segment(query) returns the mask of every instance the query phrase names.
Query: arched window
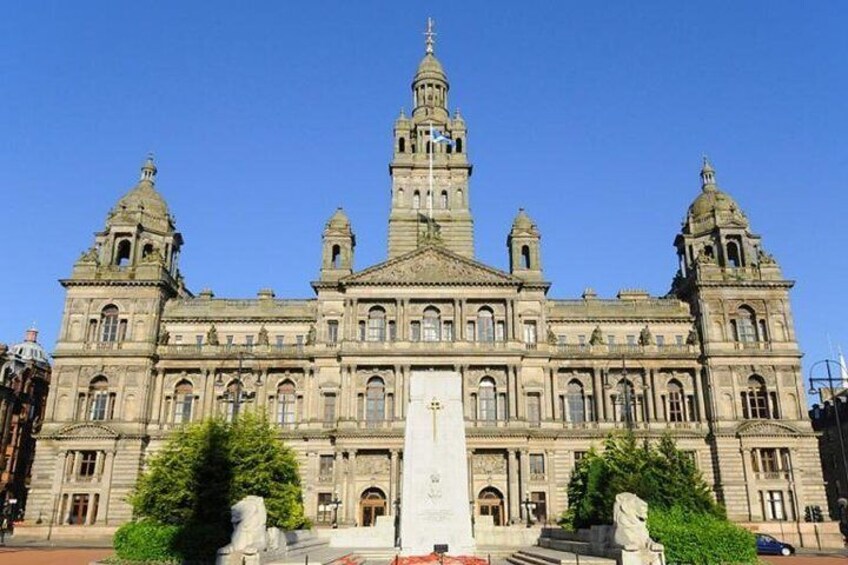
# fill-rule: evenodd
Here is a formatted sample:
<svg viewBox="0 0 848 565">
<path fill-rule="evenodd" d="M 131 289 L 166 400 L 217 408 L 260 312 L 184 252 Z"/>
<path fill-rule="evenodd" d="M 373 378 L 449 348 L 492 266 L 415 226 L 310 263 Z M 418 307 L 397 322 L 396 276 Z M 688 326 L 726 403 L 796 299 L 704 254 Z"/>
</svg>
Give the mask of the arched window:
<svg viewBox="0 0 848 565">
<path fill-rule="evenodd" d="M 119 309 L 114 305 L 107 305 L 101 312 L 101 318 L 100 322 L 101 326 L 101 342 L 114 342 L 119 341 Z"/>
<path fill-rule="evenodd" d="M 145 258 L 153 252 L 154 248 L 153 244 L 149 243 L 146 243 L 143 247 L 142 254 L 142 258 Z"/>
<path fill-rule="evenodd" d="M 369 310 L 368 315 L 367 332 L 366 337 L 367 341 L 376 342 L 381 342 L 385 341 L 386 319 L 386 314 L 384 309 L 379 306 L 374 306 Z"/>
<path fill-rule="evenodd" d="M 441 193 L 440 198 L 440 207 L 443 209 L 448 209 L 449 207 L 448 195 L 447 191 L 443 190 Z"/>
<path fill-rule="evenodd" d="M 487 342 L 494 342 L 494 324 L 493 311 L 487 307 L 481 307 L 477 313 L 477 319 L 478 341 Z"/>
<path fill-rule="evenodd" d="M 484 377 L 480 382 L 478 389 L 478 419 L 487 422 L 493 422 L 497 420 L 496 386 L 494 380 L 490 377 Z"/>
<path fill-rule="evenodd" d="M 613 397 L 613 402 L 616 414 L 616 421 L 623 422 L 635 422 L 638 418 L 638 413 L 639 397 L 635 390 L 633 383 L 628 379 L 622 379 L 618 384 L 616 388 L 616 392 Z"/>
<path fill-rule="evenodd" d="M 423 321 L 423 341 L 428 341 L 432 342 L 441 340 L 441 324 L 440 311 L 431 305 L 424 310 Z"/>
<path fill-rule="evenodd" d="M 399 153 L 404 153 L 405 151 L 405 139 L 404 137 L 400 137 L 398 143 L 398 149 Z"/>
<path fill-rule="evenodd" d="M 174 415 L 173 420 L 175 424 L 179 424 L 191 422 L 192 418 L 192 411 L 194 399 L 193 388 L 192 384 L 187 380 L 181 380 L 176 386 L 174 392 Z"/>
<path fill-rule="evenodd" d="M 125 239 L 120 241 L 117 246 L 114 263 L 118 266 L 125 266 L 129 262 L 131 254 L 131 242 Z"/>
<path fill-rule="evenodd" d="M 577 380 L 572 380 L 567 387 L 567 397 L 568 421 L 575 423 L 581 423 L 586 421 L 586 400 L 582 384 Z"/>
<path fill-rule="evenodd" d="M 742 393 L 743 407 L 743 417 L 746 419 L 766 419 L 770 418 L 769 400 L 769 394 L 764 379 L 758 375 L 753 375 L 749 377 L 747 384 L 748 390 Z"/>
<path fill-rule="evenodd" d="M 385 382 L 379 377 L 373 377 L 367 382 L 366 391 L 366 422 L 370 424 L 376 424 L 385 421 Z"/>
<path fill-rule="evenodd" d="M 363 491 L 360 500 L 360 527 L 370 527 L 375 525 L 378 517 L 386 515 L 387 502 L 385 494 L 379 488 L 373 487 Z"/>
<path fill-rule="evenodd" d="M 278 424 L 291 424 L 295 423 L 295 410 L 296 404 L 295 385 L 291 380 L 285 379 L 277 388 L 277 407 L 276 420 Z"/>
<path fill-rule="evenodd" d="M 482 516 L 492 516 L 494 526 L 501 526 L 505 524 L 504 505 L 504 498 L 500 491 L 493 487 L 486 487 L 479 493 L 478 500 L 479 514 Z"/>
<path fill-rule="evenodd" d="M 673 379 L 667 383 L 667 420 L 670 422 L 681 422 L 685 420 L 685 411 L 684 392 L 681 383 L 675 379 Z"/>
<path fill-rule="evenodd" d="M 109 391 L 109 386 L 108 379 L 103 376 L 97 376 L 90 382 L 88 390 L 88 410 L 89 420 L 96 421 L 105 420 L 111 418 L 112 400 Z"/>
<path fill-rule="evenodd" d="M 244 383 L 236 379 L 228 383 L 221 399 L 224 404 L 225 417 L 227 422 L 233 422 L 235 418 L 238 414 L 245 399 Z"/>
<path fill-rule="evenodd" d="M 727 257 L 728 265 L 735 268 L 741 266 L 741 260 L 740 256 L 739 247 L 737 243 L 733 241 L 729 241 L 727 244 Z"/>
<path fill-rule="evenodd" d="M 741 306 L 737 311 L 737 317 L 735 321 L 735 332 L 736 341 L 744 343 L 751 343 L 757 341 L 756 330 L 756 316 L 753 310 L 746 306 Z"/>
<path fill-rule="evenodd" d="M 526 269 L 530 269 L 530 250 L 529 246 L 525 245 L 521 247 L 521 268 Z"/>
<path fill-rule="evenodd" d="M 417 189 L 413 194 L 412 204 L 412 208 L 415 209 L 419 209 L 420 207 L 420 193 Z"/>
<path fill-rule="evenodd" d="M 341 264 L 341 250 L 340 246 L 336 244 L 332 246 L 331 255 L 331 264 L 334 269 L 340 268 Z"/>
<path fill-rule="evenodd" d="M 462 153 L 463 149 L 463 142 L 462 138 L 457 138 L 455 142 L 456 149 L 456 153 Z"/>
</svg>

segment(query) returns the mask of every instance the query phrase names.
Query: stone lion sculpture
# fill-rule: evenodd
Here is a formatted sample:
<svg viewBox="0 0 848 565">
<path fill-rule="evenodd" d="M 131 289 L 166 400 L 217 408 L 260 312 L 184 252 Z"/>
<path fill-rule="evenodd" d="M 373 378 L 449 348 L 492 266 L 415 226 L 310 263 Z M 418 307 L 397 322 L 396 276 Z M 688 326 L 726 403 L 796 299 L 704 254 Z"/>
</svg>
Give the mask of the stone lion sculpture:
<svg viewBox="0 0 848 565">
<path fill-rule="evenodd" d="M 660 565 L 664 563 L 664 549 L 662 545 L 651 540 L 647 527 L 648 504 L 633 493 L 620 493 L 615 497 L 613 523 L 611 535 L 611 545 L 622 548 L 622 565 Z"/>
<path fill-rule="evenodd" d="M 244 551 L 248 549 L 259 551 L 266 549 L 267 541 L 266 527 L 267 515 L 263 497 L 250 495 L 242 499 L 231 508 L 231 519 L 234 529 L 231 539 L 231 551 Z"/>
</svg>

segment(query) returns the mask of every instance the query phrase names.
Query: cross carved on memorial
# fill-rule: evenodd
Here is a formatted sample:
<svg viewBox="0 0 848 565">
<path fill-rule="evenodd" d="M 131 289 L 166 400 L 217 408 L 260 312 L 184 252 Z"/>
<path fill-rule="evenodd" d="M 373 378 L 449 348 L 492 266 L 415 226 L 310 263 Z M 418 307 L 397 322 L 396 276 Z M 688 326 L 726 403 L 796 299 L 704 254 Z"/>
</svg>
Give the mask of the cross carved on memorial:
<svg viewBox="0 0 848 565">
<path fill-rule="evenodd" d="M 444 409 L 439 401 L 434 397 L 433 398 L 427 408 L 432 411 L 433 421 L 433 438 L 434 444 L 437 440 L 437 411 Z"/>
</svg>

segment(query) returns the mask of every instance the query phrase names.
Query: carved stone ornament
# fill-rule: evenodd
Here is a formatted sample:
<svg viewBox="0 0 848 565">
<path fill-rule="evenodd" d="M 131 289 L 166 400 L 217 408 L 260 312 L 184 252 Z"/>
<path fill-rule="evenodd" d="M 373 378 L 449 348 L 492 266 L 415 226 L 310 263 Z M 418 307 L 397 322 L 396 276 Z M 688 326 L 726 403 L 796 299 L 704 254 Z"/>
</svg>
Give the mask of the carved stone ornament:
<svg viewBox="0 0 848 565">
<path fill-rule="evenodd" d="M 604 344 L 604 340 L 603 333 L 600 326 L 596 326 L 591 335 L 590 340 L 590 345 L 596 346 Z"/>
<path fill-rule="evenodd" d="M 98 247 L 94 246 L 83 252 L 78 260 L 78 263 L 98 264 Z"/>
<path fill-rule="evenodd" d="M 210 326 L 206 336 L 206 341 L 208 345 L 216 346 L 219 345 L 219 339 L 216 327 L 214 323 Z"/>
<path fill-rule="evenodd" d="M 475 455 L 472 461 L 472 469 L 475 475 L 489 476 L 506 474 L 506 460 L 503 455 L 494 453 L 480 454 Z"/>
<path fill-rule="evenodd" d="M 650 346 L 655 344 L 654 337 L 648 326 L 646 324 L 640 332 L 639 339 L 639 344 L 643 346 Z"/>
<path fill-rule="evenodd" d="M 343 283 L 370 284 L 410 284 L 414 285 L 429 284 L 514 284 L 521 281 L 505 273 L 454 253 L 440 247 L 427 246 L 342 279 Z"/>
<path fill-rule="evenodd" d="M 264 324 L 260 328 L 258 334 L 258 338 L 257 343 L 261 346 L 269 346 L 269 335 L 267 330 Z"/>
<path fill-rule="evenodd" d="M 164 329 L 159 333 L 158 340 L 158 344 L 161 345 L 168 345 L 170 338 L 170 333 L 165 329 Z"/>
<path fill-rule="evenodd" d="M 551 328 L 548 328 L 547 335 L 547 343 L 550 345 L 557 345 L 558 341 L 558 339 L 556 335 Z"/>
<path fill-rule="evenodd" d="M 314 345 L 316 341 L 316 329 L 314 325 L 310 325 L 309 328 L 306 339 L 306 345 Z"/>
<path fill-rule="evenodd" d="M 387 456 L 379 455 L 361 455 L 356 458 L 357 471 L 361 474 L 371 476 L 387 475 L 390 471 L 390 462 Z"/>
<path fill-rule="evenodd" d="M 691 328 L 689 332 L 686 339 L 686 345 L 699 345 L 700 341 L 699 335 L 695 328 Z"/>
</svg>

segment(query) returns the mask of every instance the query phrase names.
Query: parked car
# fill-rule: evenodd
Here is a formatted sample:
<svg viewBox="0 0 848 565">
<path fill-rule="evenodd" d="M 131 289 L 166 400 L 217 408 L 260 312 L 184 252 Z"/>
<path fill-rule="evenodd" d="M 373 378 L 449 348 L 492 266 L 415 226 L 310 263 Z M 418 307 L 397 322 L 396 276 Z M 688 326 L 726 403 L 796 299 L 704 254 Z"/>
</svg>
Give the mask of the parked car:
<svg viewBox="0 0 848 565">
<path fill-rule="evenodd" d="M 795 548 L 790 544 L 778 540 L 772 536 L 765 534 L 756 534 L 757 554 L 779 555 L 788 556 L 795 553 Z"/>
</svg>

